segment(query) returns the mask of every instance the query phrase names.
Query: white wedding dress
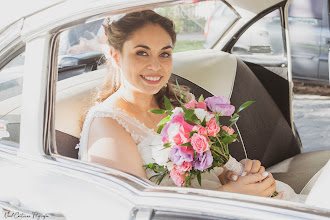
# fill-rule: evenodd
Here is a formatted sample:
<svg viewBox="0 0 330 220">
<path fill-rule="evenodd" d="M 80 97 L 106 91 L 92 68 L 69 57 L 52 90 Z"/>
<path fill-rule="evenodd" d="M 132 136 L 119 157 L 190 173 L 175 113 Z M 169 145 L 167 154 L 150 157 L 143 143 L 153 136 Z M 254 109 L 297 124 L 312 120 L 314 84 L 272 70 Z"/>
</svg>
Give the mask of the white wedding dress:
<svg viewBox="0 0 330 220">
<path fill-rule="evenodd" d="M 129 115 L 123 110 L 112 106 L 104 102 L 95 105 L 90 109 L 86 117 L 81 134 L 80 142 L 77 146 L 79 149 L 79 159 L 83 160 L 87 160 L 87 148 L 89 128 L 93 119 L 99 117 L 108 117 L 117 121 L 120 125 L 124 127 L 127 132 L 130 133 L 136 144 L 141 157 L 144 164 L 155 163 L 155 161 L 152 156 L 152 151 L 156 149 L 161 149 L 162 145 L 161 136 L 151 129 L 146 126 L 135 118 Z M 192 182 L 192 187 L 196 188 L 211 189 L 215 189 L 221 187 L 221 183 L 217 177 L 222 173 L 223 169 L 224 168 L 218 167 L 211 171 L 202 174 L 202 187 L 195 178 Z M 306 198 L 306 195 L 297 195 L 290 186 L 280 181 L 276 181 L 277 189 L 278 192 L 285 191 L 284 195 L 282 199 L 286 200 L 303 202 Z M 165 186 L 176 186 L 168 175 L 162 181 L 160 185 Z M 150 169 L 146 169 L 146 173 L 149 178 L 156 174 Z"/>
</svg>

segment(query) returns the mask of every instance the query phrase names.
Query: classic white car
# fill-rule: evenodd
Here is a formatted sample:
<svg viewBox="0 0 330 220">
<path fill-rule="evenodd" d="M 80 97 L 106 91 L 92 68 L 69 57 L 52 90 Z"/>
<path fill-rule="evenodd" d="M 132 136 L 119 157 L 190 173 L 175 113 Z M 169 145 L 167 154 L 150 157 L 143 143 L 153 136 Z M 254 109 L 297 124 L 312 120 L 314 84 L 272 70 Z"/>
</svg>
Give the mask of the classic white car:
<svg viewBox="0 0 330 220">
<path fill-rule="evenodd" d="M 290 0 L 229 0 L 225 1 L 215 0 L 204 1 L 192 0 L 80 0 L 50 0 L 26 12 L 5 25 L 0 25 L 0 196 L 1 219 L 208 219 L 330 219 L 330 163 L 330 150 L 303 153 L 299 136 L 292 119 L 292 76 L 287 14 Z M 79 160 L 76 146 L 79 142 L 81 127 L 81 116 L 88 105 L 92 90 L 99 85 L 106 73 L 104 61 L 107 56 L 107 46 L 97 43 L 102 33 L 100 24 L 107 18 L 116 19 L 125 13 L 149 8 L 174 20 L 178 34 L 178 38 L 173 59 L 174 66 L 172 79 L 189 86 L 196 96 L 224 95 L 230 98 L 233 105 L 238 106 L 249 99 L 257 102 L 242 114 L 236 128 L 240 141 L 231 145 L 231 154 L 239 160 L 247 157 L 260 160 L 267 169 L 272 172 L 275 178 L 288 184 L 298 193 L 308 195 L 305 203 L 300 203 L 240 194 L 180 187 L 161 187 L 149 181 L 121 171 Z M 257 22 L 267 23 L 269 19 L 267 14 L 276 11 L 281 22 L 276 22 L 279 35 L 276 50 L 267 45 L 262 36 L 255 36 L 261 39 L 249 47 L 251 53 L 242 55 L 233 49 L 240 38 Z M 205 25 L 214 10 L 222 7 L 226 15 L 219 29 L 219 38 L 212 49 L 203 49 Z"/>
</svg>

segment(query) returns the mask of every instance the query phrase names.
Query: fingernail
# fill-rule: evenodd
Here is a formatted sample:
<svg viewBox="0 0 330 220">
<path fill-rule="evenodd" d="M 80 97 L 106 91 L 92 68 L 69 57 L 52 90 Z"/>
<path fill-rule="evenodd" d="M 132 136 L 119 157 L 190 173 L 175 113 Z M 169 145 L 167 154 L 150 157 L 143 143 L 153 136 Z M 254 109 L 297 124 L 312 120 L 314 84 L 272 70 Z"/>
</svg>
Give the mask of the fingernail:
<svg viewBox="0 0 330 220">
<path fill-rule="evenodd" d="M 267 177 L 268 176 L 268 172 L 264 172 L 263 171 L 262 176 Z"/>
<path fill-rule="evenodd" d="M 244 172 L 240 175 L 242 176 L 246 176 L 247 172 Z"/>
<path fill-rule="evenodd" d="M 232 175 L 231 177 L 233 181 L 236 181 L 238 179 L 237 175 Z"/>
</svg>

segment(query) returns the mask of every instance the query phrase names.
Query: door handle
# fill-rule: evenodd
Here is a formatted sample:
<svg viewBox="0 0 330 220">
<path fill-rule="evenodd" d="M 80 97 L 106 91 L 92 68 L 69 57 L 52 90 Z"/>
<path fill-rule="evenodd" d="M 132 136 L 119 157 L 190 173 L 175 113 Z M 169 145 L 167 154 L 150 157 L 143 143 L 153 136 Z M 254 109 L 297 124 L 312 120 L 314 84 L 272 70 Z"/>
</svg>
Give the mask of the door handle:
<svg viewBox="0 0 330 220">
<path fill-rule="evenodd" d="M 63 214 L 59 213 L 43 213 L 35 211 L 30 210 L 23 207 L 19 200 L 15 199 L 14 200 L 6 201 L 1 201 L 0 199 L 0 212 L 2 217 L 7 218 L 11 218 L 11 217 L 15 218 L 19 218 L 19 216 L 23 218 L 43 219 L 52 220 L 66 220 L 65 216 Z"/>
</svg>

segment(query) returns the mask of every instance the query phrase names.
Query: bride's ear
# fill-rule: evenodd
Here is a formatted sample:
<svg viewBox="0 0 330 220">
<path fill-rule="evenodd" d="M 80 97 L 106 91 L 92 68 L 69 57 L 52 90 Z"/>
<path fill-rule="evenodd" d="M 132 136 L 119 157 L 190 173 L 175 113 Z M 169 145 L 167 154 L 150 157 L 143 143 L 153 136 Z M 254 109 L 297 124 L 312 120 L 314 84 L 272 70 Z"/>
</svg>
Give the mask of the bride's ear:
<svg viewBox="0 0 330 220">
<path fill-rule="evenodd" d="M 121 67 L 120 62 L 120 55 L 118 51 L 112 47 L 110 49 L 110 53 L 111 57 L 114 62 L 119 68 Z"/>
</svg>

